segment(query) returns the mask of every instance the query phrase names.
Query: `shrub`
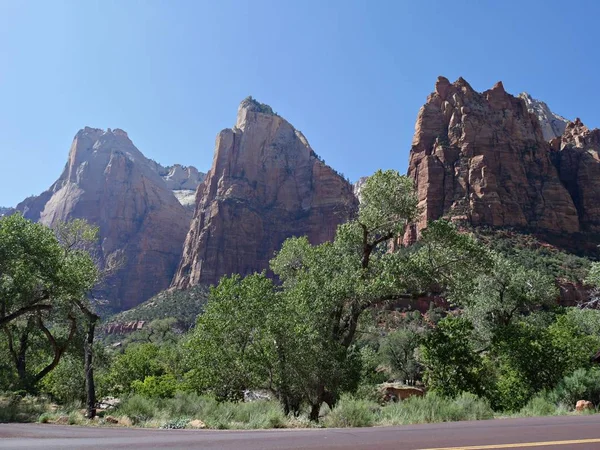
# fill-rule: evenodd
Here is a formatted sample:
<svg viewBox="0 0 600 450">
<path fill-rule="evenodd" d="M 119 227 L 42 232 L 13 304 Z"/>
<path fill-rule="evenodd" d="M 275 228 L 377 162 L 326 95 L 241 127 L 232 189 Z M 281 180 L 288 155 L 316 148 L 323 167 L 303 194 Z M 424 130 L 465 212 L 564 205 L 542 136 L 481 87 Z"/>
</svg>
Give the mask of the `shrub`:
<svg viewBox="0 0 600 450">
<path fill-rule="evenodd" d="M 241 429 L 278 428 L 286 426 L 287 420 L 279 403 L 272 401 L 259 401 L 246 403 L 218 402 L 212 397 L 206 396 L 200 396 L 196 393 L 178 392 L 172 399 L 150 398 L 139 395 L 133 395 L 124 399 L 118 408 L 117 412 L 132 419 L 133 423 L 137 425 L 154 426 L 161 424 L 165 428 L 184 427 L 191 419 L 201 419 L 209 428 L 222 429 Z"/>
<path fill-rule="evenodd" d="M 171 420 L 162 425 L 160 428 L 165 429 L 182 429 L 186 428 L 191 419 L 187 418 L 181 418 L 179 419 Z"/>
<path fill-rule="evenodd" d="M 166 399 L 161 402 L 161 407 L 167 411 L 171 417 L 190 417 L 201 418 L 204 416 L 210 411 L 217 408 L 217 402 L 213 397 L 205 396 L 201 396 L 194 392 L 176 392 L 173 398 Z"/>
<path fill-rule="evenodd" d="M 567 414 L 568 410 L 561 406 L 557 406 L 555 402 L 550 397 L 548 393 L 543 392 L 535 396 L 519 411 L 518 416 L 532 417 L 541 416 L 550 416 Z"/>
<path fill-rule="evenodd" d="M 589 369 L 579 369 L 564 378 L 558 385 L 552 393 L 551 397 L 555 402 L 563 404 L 570 409 L 573 409 L 578 400 L 586 400 L 590 401 L 596 405 L 600 404 L 600 369 L 595 368 Z"/>
<path fill-rule="evenodd" d="M 85 381 L 84 376 L 83 361 L 74 355 L 66 354 L 60 361 L 57 367 L 48 374 L 41 382 L 41 387 L 42 391 L 50 395 L 52 399 L 61 404 L 85 400 Z"/>
<path fill-rule="evenodd" d="M 474 395 L 469 393 L 464 393 L 453 399 L 451 399 L 434 394 L 429 394 L 424 397 L 412 397 L 401 402 L 383 408 L 381 412 L 380 425 L 397 425 L 440 422 L 468 420 L 483 420 L 493 418 L 493 412 L 488 403 Z"/>
<path fill-rule="evenodd" d="M 8 394 L 4 396 L 0 396 L 0 422 L 33 422 L 37 420 L 41 414 L 47 411 L 48 407 L 48 403 L 46 399 L 27 395 L 23 396 L 16 394 Z"/>
<path fill-rule="evenodd" d="M 132 396 L 125 398 L 118 407 L 118 412 L 123 415 L 130 417 L 135 424 L 151 419 L 157 414 L 157 400 L 147 398 L 140 395 L 132 395 Z"/>
<path fill-rule="evenodd" d="M 376 420 L 376 415 L 380 408 L 376 403 L 348 396 L 342 396 L 337 406 L 325 417 L 324 422 L 325 426 L 337 428 L 354 427 L 365 427 L 372 426 Z"/>
<path fill-rule="evenodd" d="M 151 398 L 168 398 L 173 397 L 179 384 L 173 375 L 167 374 L 168 375 L 154 376 L 146 376 L 143 381 L 138 380 L 134 380 L 131 385 L 133 392 L 140 395 Z"/>
</svg>

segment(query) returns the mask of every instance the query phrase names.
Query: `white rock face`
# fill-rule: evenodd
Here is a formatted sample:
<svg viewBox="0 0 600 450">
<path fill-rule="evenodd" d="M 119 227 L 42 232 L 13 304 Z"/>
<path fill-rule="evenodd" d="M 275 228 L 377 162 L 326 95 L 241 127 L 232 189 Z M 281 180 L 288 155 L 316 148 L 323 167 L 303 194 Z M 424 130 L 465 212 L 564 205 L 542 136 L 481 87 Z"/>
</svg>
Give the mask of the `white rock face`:
<svg viewBox="0 0 600 450">
<path fill-rule="evenodd" d="M 360 177 L 358 181 L 356 181 L 353 185 L 353 190 L 354 194 L 359 201 L 360 203 L 361 197 L 361 191 L 368 177 Z"/>
<path fill-rule="evenodd" d="M 196 190 L 188 189 L 174 189 L 173 192 L 178 201 L 187 209 L 191 210 L 193 212 L 195 208 L 195 204 Z"/>
<path fill-rule="evenodd" d="M 206 173 L 200 172 L 193 166 L 184 166 L 180 164 L 176 164 L 171 166 L 163 166 L 155 161 L 149 160 L 150 166 L 165 182 L 167 186 L 173 193 L 182 205 L 193 210 L 193 205 L 195 197 L 195 192 L 198 186 L 206 177 Z"/>
<path fill-rule="evenodd" d="M 169 189 L 174 191 L 179 190 L 191 190 L 195 191 L 199 184 L 203 181 L 207 174 L 198 171 L 194 166 L 183 166 L 179 164 L 175 164 L 175 165 L 163 168 L 165 169 L 159 173 L 165 181 Z"/>
<path fill-rule="evenodd" d="M 535 114 L 540 122 L 544 138 L 548 141 L 557 137 L 562 136 L 569 121 L 563 117 L 552 112 L 546 103 L 532 98 L 528 93 L 524 92 L 518 96 L 525 101 L 529 112 Z"/>
</svg>

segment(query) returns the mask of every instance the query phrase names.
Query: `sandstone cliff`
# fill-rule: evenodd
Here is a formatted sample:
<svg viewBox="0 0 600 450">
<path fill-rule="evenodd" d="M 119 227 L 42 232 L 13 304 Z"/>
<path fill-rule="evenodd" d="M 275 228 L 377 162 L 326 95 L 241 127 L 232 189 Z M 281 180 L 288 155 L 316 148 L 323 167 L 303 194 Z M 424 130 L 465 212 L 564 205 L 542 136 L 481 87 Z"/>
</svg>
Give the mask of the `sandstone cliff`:
<svg viewBox="0 0 600 450">
<path fill-rule="evenodd" d="M 285 239 L 292 236 L 307 235 L 312 243 L 319 243 L 333 238 L 337 225 L 347 219 L 357 205 L 351 185 L 318 158 L 303 135 L 284 119 L 274 113 L 270 107 L 249 98 L 240 103 L 235 127 L 221 131 L 217 137 L 213 164 L 205 180 L 198 189 L 196 211 L 185 243 L 183 256 L 172 285 L 178 288 L 184 288 L 201 283 L 216 283 L 222 275 L 234 273 L 246 274 L 268 268 L 268 262 Z"/>
<path fill-rule="evenodd" d="M 524 100 L 508 94 L 501 83 L 482 93 L 476 92 L 462 77 L 452 84 L 445 78 L 439 77 L 435 89 L 419 112 L 411 150 L 408 173 L 414 179 L 423 213 L 417 228 L 426 227 L 427 221 L 445 216 L 464 221 L 476 226 L 511 227 L 554 233 L 573 233 L 580 230 L 578 213 L 569 192 L 561 182 L 550 157 L 551 147 L 544 137 L 538 118 L 529 112 Z"/>
<path fill-rule="evenodd" d="M 114 272 L 107 280 L 99 294 L 108 300 L 114 309 L 125 309 L 137 305 L 168 286 L 180 259 L 182 247 L 189 225 L 190 215 L 178 201 L 154 167 L 155 163 L 149 160 L 137 149 L 124 131 L 118 129 L 105 131 L 100 129 L 86 128 L 77 133 L 72 144 L 66 166 L 61 176 L 48 190 L 39 196 L 27 199 L 16 207 L 28 218 L 51 226 L 57 222 L 77 218 L 83 218 L 100 228 L 98 254 L 101 264 L 106 268 L 115 268 Z"/>
<path fill-rule="evenodd" d="M 552 112 L 546 103 L 532 98 L 529 94 L 522 92 L 518 97 L 524 100 L 527 107 L 528 111 L 532 113 L 538 118 L 543 135 L 545 140 L 549 141 L 554 138 L 559 137 L 563 134 L 569 121 L 563 117 Z"/>
<path fill-rule="evenodd" d="M 589 130 L 578 118 L 577 119 L 567 125 L 563 135 L 551 141 L 552 152 L 552 158 L 557 168 L 561 182 L 566 186 L 573 200 L 578 212 L 581 230 L 587 232 L 600 232 L 600 129 Z"/>
</svg>

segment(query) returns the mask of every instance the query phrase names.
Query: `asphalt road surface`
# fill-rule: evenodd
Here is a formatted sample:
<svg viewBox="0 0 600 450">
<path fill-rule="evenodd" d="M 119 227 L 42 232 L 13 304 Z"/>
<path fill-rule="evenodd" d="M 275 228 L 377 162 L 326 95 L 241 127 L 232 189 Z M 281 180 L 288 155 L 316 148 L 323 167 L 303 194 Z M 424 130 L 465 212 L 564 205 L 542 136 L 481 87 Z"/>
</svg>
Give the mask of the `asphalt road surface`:
<svg viewBox="0 0 600 450">
<path fill-rule="evenodd" d="M 444 450 L 527 449 L 583 450 L 600 449 L 600 415 L 513 419 L 373 428 L 246 431 L 162 430 L 87 427 L 27 424 L 0 424 L 0 449 L 208 449 L 231 450 L 343 449 L 355 450 L 360 449 L 406 450 L 427 449 Z"/>
</svg>

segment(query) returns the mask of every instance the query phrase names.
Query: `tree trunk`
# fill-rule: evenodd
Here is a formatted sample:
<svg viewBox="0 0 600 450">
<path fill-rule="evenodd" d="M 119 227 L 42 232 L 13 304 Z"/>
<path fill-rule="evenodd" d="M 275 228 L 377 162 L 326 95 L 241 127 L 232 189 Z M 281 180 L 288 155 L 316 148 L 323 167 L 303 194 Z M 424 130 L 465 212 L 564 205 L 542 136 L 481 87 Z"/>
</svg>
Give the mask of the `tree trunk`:
<svg viewBox="0 0 600 450">
<path fill-rule="evenodd" d="M 92 314 L 88 314 L 88 319 L 86 335 L 84 346 L 84 367 L 85 375 L 86 397 L 86 418 L 93 419 L 96 415 L 96 398 L 94 377 L 93 368 L 93 346 L 96 323 L 98 319 L 98 316 L 90 312 Z"/>
<path fill-rule="evenodd" d="M 323 401 L 319 400 L 317 402 L 311 405 L 311 409 L 310 413 L 309 418 L 311 421 L 318 422 L 319 418 L 320 409 L 322 402 Z"/>
</svg>

